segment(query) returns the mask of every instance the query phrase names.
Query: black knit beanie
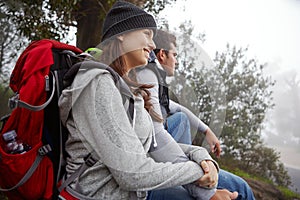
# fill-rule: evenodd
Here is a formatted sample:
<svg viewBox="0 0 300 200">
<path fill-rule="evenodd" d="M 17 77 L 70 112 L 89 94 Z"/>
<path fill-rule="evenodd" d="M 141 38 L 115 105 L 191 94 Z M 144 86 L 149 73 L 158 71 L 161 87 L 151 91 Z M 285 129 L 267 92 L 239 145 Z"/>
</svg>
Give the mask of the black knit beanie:
<svg viewBox="0 0 300 200">
<path fill-rule="evenodd" d="M 108 13 L 104 21 L 102 32 L 102 37 L 101 42 L 105 41 L 107 39 L 120 34 L 127 31 L 137 29 L 148 28 L 153 29 L 154 33 L 155 34 L 157 26 L 155 21 L 152 15 L 149 14 L 140 8 L 128 2 L 122 1 L 117 1 L 112 7 Z"/>
</svg>

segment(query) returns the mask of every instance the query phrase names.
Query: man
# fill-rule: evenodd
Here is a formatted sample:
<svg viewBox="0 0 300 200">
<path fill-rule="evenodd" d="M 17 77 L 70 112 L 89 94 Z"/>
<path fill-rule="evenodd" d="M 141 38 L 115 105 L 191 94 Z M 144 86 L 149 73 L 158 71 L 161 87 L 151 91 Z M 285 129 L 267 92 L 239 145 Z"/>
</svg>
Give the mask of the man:
<svg viewBox="0 0 300 200">
<path fill-rule="evenodd" d="M 212 152 L 219 156 L 221 151 L 220 142 L 210 128 L 206 125 L 189 110 L 183 106 L 180 105 L 169 99 L 168 92 L 168 88 L 166 82 L 166 76 L 174 76 L 175 68 L 177 63 L 176 56 L 177 56 L 176 49 L 176 37 L 164 31 L 158 30 L 157 35 L 154 39 L 156 46 L 154 52 L 157 59 L 155 60 L 152 59 L 148 65 L 137 70 L 136 75 L 137 80 L 139 83 L 152 84 L 155 86 L 148 91 L 151 93 L 151 102 L 153 105 L 154 112 L 162 116 L 164 122 L 153 120 L 154 129 L 156 134 L 164 132 L 171 134 L 176 141 L 182 143 L 191 144 L 190 124 L 199 131 L 204 133 L 206 136 L 206 140 L 210 146 Z M 246 199 L 248 200 L 255 199 L 252 191 L 248 184 L 241 178 L 223 170 L 220 170 L 219 175 L 218 189 L 227 189 L 230 191 L 236 191 L 240 194 L 237 199 Z"/>
</svg>

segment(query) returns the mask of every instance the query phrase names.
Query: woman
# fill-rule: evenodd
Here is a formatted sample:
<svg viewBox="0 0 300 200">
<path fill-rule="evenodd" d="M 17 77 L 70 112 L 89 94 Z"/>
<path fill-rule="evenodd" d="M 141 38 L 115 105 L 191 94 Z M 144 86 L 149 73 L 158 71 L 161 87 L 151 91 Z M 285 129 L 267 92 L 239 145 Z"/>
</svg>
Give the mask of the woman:
<svg viewBox="0 0 300 200">
<path fill-rule="evenodd" d="M 150 115 L 146 110 L 151 111 L 151 105 L 146 101 L 149 99 L 147 89 L 150 85 L 139 85 L 128 80 L 127 75 L 132 68 L 146 64 L 151 50 L 155 48 L 152 38 L 156 30 L 156 23 L 152 16 L 130 3 L 118 1 L 107 14 L 103 27 L 102 42 L 102 61 L 110 66 L 121 76 L 120 83 L 124 79 L 134 90 L 134 114 L 131 121 L 124 108 L 122 97 L 111 76 L 106 70 L 96 69 L 88 70 L 80 69 L 71 87 L 63 91 L 59 104 L 62 121 L 70 133 L 65 147 L 70 156 L 67 161 L 67 177 L 84 163 L 84 159 L 90 152 L 95 151 L 99 157 L 99 161 L 88 169 L 74 182 L 68 187 L 69 191 L 75 192 L 82 199 L 145 199 L 148 190 L 168 188 L 194 182 L 199 185 L 210 185 L 214 186 L 217 182 L 217 165 L 211 158 L 205 149 L 199 147 L 187 146 L 183 149 L 192 161 L 182 162 L 173 164 L 169 162 L 155 162 L 148 154 L 150 147 L 155 148 L 156 144 Z M 173 150 L 181 149 L 174 142 Z M 199 165 L 200 163 L 205 169 L 205 174 Z M 228 190 L 225 196 L 230 199 Z"/>
</svg>

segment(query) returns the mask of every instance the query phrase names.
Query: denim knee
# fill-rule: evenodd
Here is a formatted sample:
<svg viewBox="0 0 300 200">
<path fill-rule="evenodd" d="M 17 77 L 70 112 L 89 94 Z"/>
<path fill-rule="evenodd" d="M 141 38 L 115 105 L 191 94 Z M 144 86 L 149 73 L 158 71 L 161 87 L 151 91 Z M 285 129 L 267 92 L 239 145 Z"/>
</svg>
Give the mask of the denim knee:
<svg viewBox="0 0 300 200">
<path fill-rule="evenodd" d="M 237 191 L 239 194 L 237 200 L 255 200 L 255 198 L 252 190 L 246 181 L 240 177 L 229 172 L 221 169 L 220 170 L 219 174 L 218 189 L 226 189 L 232 192 Z"/>
<path fill-rule="evenodd" d="M 185 113 L 181 112 L 177 112 L 173 114 L 172 117 L 177 123 L 180 123 L 186 127 L 188 127 L 186 126 L 190 127 L 190 124 L 189 119 Z"/>
<path fill-rule="evenodd" d="M 190 124 L 189 119 L 185 113 L 181 112 L 176 112 L 167 118 L 167 122 L 168 126 L 167 130 L 177 142 L 187 144 L 191 144 L 191 139 Z"/>
</svg>

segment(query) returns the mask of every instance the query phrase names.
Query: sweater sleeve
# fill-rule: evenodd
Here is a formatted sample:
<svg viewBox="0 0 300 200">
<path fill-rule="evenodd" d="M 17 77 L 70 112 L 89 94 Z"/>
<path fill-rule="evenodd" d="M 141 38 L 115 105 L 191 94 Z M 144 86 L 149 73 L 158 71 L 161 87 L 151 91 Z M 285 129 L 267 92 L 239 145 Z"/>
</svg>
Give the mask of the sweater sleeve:
<svg viewBox="0 0 300 200">
<path fill-rule="evenodd" d="M 197 130 L 203 133 L 208 129 L 208 126 L 203 122 L 193 113 L 190 110 L 183 106 L 171 100 L 170 101 L 170 105 L 169 105 L 171 113 L 180 112 L 180 111 L 184 113 L 188 116 L 191 126 L 195 128 Z"/>
<path fill-rule="evenodd" d="M 213 162 L 215 165 L 218 171 L 219 171 L 219 166 L 217 162 L 212 159 L 206 149 L 202 147 L 198 146 L 183 144 L 179 144 L 184 153 L 190 158 L 188 159 L 195 161 L 197 163 L 201 163 L 201 161 L 205 160 L 209 160 Z"/>
<path fill-rule="evenodd" d="M 112 175 L 120 187 L 128 191 L 161 189 L 185 184 L 193 182 L 201 177 L 202 169 L 197 163 L 190 161 L 178 163 L 164 162 L 156 162 L 150 158 L 145 150 L 143 145 L 135 132 L 128 119 L 124 108 L 122 104 L 122 98 L 112 79 L 109 75 L 104 76 L 92 81 L 91 86 L 85 89 L 83 97 L 79 100 L 84 101 L 79 104 L 84 106 L 78 106 L 73 112 L 77 113 L 75 121 L 87 143 L 86 145 L 95 150 L 100 157 L 101 162 L 108 167 Z M 94 97 L 96 101 L 91 101 Z"/>
</svg>

